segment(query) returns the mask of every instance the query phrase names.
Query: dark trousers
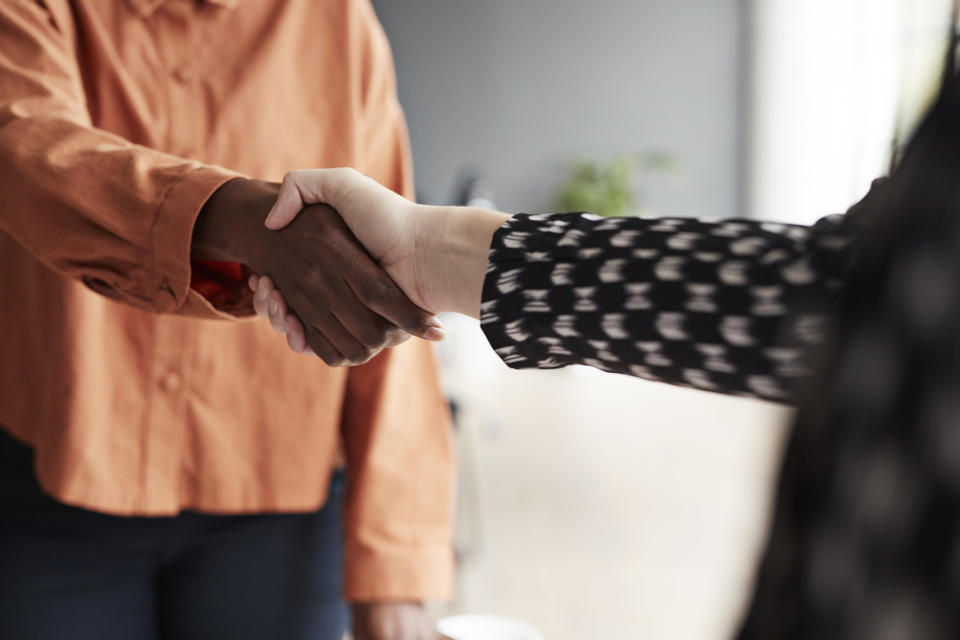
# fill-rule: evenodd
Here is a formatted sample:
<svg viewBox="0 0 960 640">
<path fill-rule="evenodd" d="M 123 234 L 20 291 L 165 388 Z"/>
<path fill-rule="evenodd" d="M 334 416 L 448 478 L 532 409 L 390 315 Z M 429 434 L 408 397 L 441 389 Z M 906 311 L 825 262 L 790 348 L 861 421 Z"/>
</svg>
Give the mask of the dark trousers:
<svg viewBox="0 0 960 640">
<path fill-rule="evenodd" d="M 346 607 L 342 599 L 342 503 L 346 478 L 335 473 L 327 503 L 320 511 L 309 514 L 220 516 L 186 512 L 175 517 L 115 517 L 67 506 L 43 494 L 34 478 L 32 452 L 0 430 L 0 640 L 265 640 L 341 640 L 347 625 Z"/>
</svg>

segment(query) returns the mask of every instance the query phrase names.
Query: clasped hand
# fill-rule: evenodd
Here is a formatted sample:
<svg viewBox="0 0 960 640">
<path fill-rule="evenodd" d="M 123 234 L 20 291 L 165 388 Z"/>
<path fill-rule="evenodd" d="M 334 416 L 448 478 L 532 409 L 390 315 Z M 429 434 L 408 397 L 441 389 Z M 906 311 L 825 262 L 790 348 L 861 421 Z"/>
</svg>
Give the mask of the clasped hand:
<svg viewBox="0 0 960 640">
<path fill-rule="evenodd" d="M 380 278 L 373 282 L 354 284 L 383 295 L 392 284 L 400 289 L 412 305 L 431 314 L 443 311 L 454 311 L 477 317 L 490 240 L 494 231 L 509 217 L 498 212 L 450 207 L 433 207 L 415 204 L 352 169 L 322 169 L 290 172 L 284 179 L 276 201 L 266 220 L 266 227 L 284 233 L 317 214 L 316 203 L 328 203 L 320 211 L 324 216 L 339 215 L 366 250 L 367 254 L 392 280 L 389 286 Z M 329 349 L 301 311 L 302 307 L 319 312 L 317 300 L 308 300 L 303 290 L 289 290 L 286 283 L 295 281 L 294 274 L 286 273 L 284 280 L 271 272 L 271 277 L 252 277 L 249 284 L 255 295 L 254 306 L 258 314 L 268 319 L 277 331 L 286 334 L 289 345 L 294 351 L 307 352 L 311 349 L 330 363 L 324 355 Z M 413 334 L 432 340 L 443 339 L 443 329 L 434 321 L 427 331 Z M 349 319 L 338 316 L 341 327 L 350 329 Z M 388 347 L 401 340 L 394 335 Z M 317 350 L 318 342 L 325 351 Z"/>
<path fill-rule="evenodd" d="M 221 187 L 207 202 L 194 230 L 193 256 L 200 259 L 240 262 L 262 275 L 255 288 L 254 305 L 258 313 L 271 318 L 274 328 L 286 335 L 292 350 L 315 354 L 330 366 L 363 364 L 383 349 L 406 341 L 411 335 L 430 340 L 442 339 L 444 333 L 438 321 L 417 302 L 411 301 L 361 244 L 335 210 L 322 203 L 304 203 L 296 208 L 296 220 L 278 207 L 278 212 L 286 217 L 282 229 L 271 221 L 272 230 L 264 227 L 264 216 L 272 206 L 290 202 L 289 179 L 283 190 L 276 184 L 237 178 Z"/>
</svg>

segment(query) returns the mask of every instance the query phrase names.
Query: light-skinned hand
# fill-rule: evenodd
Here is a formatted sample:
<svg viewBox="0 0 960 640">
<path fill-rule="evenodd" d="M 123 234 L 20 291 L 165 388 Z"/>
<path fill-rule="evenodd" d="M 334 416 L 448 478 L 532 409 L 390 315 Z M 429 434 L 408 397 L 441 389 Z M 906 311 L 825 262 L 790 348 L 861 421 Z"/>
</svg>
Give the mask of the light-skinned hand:
<svg viewBox="0 0 960 640">
<path fill-rule="evenodd" d="M 282 229 L 306 214 L 304 207 L 321 202 L 329 204 L 341 215 L 349 228 L 370 254 L 413 303 L 430 312 L 454 311 L 477 317 L 491 236 L 510 217 L 505 214 L 477 209 L 418 205 L 400 196 L 351 168 L 292 171 L 284 178 L 277 200 L 265 222 L 268 229 Z M 276 328 L 285 329 L 289 342 L 298 344 L 301 328 L 296 319 L 283 313 L 283 286 L 263 279 L 251 279 L 251 289 L 263 299 L 276 301 L 261 313 Z"/>
</svg>

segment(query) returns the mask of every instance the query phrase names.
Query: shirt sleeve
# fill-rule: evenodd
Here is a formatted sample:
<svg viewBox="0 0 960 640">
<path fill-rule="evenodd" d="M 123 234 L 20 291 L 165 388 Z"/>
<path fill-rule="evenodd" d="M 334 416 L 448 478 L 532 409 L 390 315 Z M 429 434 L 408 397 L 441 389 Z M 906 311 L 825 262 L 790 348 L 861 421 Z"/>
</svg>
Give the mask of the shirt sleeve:
<svg viewBox="0 0 960 640">
<path fill-rule="evenodd" d="M 195 292 L 191 293 L 190 247 L 195 220 L 210 194 L 238 173 L 158 152 L 92 126 L 72 41 L 72 26 L 63 22 L 69 11 L 60 11 L 55 18 L 42 3 L 14 0 L 0 4 L 0 167 L 0 230 L 13 238 L 39 260 L 65 276 L 78 279 L 98 293 L 148 311 L 221 316 Z"/>
<path fill-rule="evenodd" d="M 609 371 L 698 389 L 789 402 L 795 382 L 809 374 L 805 354 L 825 337 L 832 305 L 842 290 L 850 243 L 842 215 L 828 216 L 811 227 L 739 219 L 712 221 L 683 218 L 602 218 L 588 214 L 516 215 L 498 230 L 493 239 L 483 291 L 481 325 L 494 351 L 512 368 L 555 368 L 578 363 Z"/>
<path fill-rule="evenodd" d="M 430 344 L 417 340 L 385 351 L 365 365 L 350 370 L 342 423 L 348 470 L 348 491 L 345 513 L 345 597 L 352 601 L 413 600 L 443 599 L 451 596 L 453 569 L 452 534 L 454 483 L 451 422 L 447 404 L 441 390 Z"/>
</svg>

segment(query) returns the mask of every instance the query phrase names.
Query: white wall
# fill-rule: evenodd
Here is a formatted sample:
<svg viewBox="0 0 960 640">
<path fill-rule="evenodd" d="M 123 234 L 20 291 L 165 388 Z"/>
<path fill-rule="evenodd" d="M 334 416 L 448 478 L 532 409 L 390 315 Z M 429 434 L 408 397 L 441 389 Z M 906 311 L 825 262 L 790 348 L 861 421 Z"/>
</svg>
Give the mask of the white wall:
<svg viewBox="0 0 960 640">
<path fill-rule="evenodd" d="M 461 485 L 457 537 L 461 557 L 455 600 L 442 613 L 493 613 L 522 619 L 540 628 L 549 640 L 633 639 L 718 640 L 732 637 L 751 591 L 756 561 L 764 545 L 767 512 L 790 412 L 775 405 L 672 387 L 580 367 L 550 372 L 508 371 L 489 348 L 471 320 L 443 318 L 451 337 L 440 345 L 446 382 L 461 404 L 458 440 Z"/>
</svg>

